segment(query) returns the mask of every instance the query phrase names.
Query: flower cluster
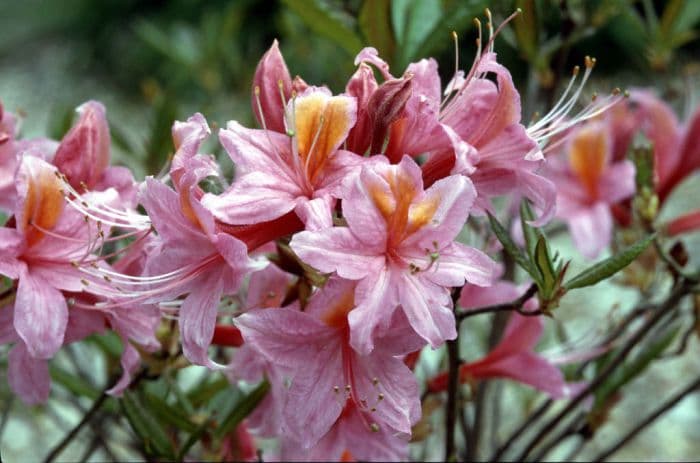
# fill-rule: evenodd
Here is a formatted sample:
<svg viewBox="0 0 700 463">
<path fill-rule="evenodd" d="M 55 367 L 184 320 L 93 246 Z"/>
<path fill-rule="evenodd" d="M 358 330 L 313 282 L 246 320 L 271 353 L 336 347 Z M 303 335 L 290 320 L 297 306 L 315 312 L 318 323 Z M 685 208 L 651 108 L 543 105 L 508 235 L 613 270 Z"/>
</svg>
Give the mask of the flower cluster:
<svg viewBox="0 0 700 463">
<path fill-rule="evenodd" d="M 0 207 L 10 218 L 0 230 L 0 273 L 11 280 L 0 299 L 0 343 L 13 345 L 9 358 L 9 385 L 27 403 L 43 402 L 49 394 L 48 362 L 62 346 L 109 329 L 123 339 L 122 376 L 109 393 L 123 392 L 140 364 L 141 353 L 161 348 L 155 331 L 163 317 L 177 319 L 183 355 L 192 363 L 223 371 L 233 381 L 269 381 L 269 393 L 247 423 L 255 435 L 280 438 L 282 459 L 405 459 L 411 433 L 421 416 L 420 387 L 411 367 L 424 346 L 435 348 L 457 337 L 456 310 L 509 301 L 523 292 L 500 278 L 500 266 L 482 250 L 463 244 L 467 219 L 491 211 L 493 197 L 527 198 L 538 212 L 531 224 L 543 225 L 556 216 L 569 224 L 575 243 L 586 256 L 594 256 L 611 241 L 614 206 L 622 208 L 635 189 L 633 164 L 623 158 L 632 133 L 641 127 L 656 143 L 656 184 L 661 199 L 699 162 L 697 145 L 689 141 L 698 128 L 697 115 L 683 139 L 673 116 L 648 94 L 634 91 L 628 102 L 600 115 L 621 96 L 594 103 L 572 120 L 567 115 L 578 99 L 582 87 L 562 99 L 549 115 L 527 128 L 521 121 L 520 98 L 507 69 L 498 63 L 491 37 L 467 72 L 457 71 L 446 85 L 441 84 L 436 62 L 429 58 L 411 64 L 397 77 L 372 47 L 361 51 L 354 62 L 357 68 L 341 95 L 292 77 L 275 42 L 256 67 L 251 104 L 260 128 L 249 128 L 231 120 L 217 135 L 235 165 L 235 179 L 220 195 L 205 190 L 207 179 L 226 184 L 213 157 L 199 151 L 212 132 L 201 113 L 173 125 L 174 154 L 168 173 L 137 183 L 126 168 L 110 167 L 110 134 L 103 105 L 91 100 L 78 108 L 79 119 L 61 141 L 18 139 L 15 117 L 0 110 Z M 543 330 L 541 317 L 513 314 L 500 343 L 485 358 L 459 367 L 461 383 L 497 376 L 521 381 L 560 399 L 578 388 L 568 384 L 555 364 L 532 350 Z M 211 357 L 211 345 L 236 347 L 230 358 Z M 426 387 L 434 394 L 446 388 L 447 376 L 438 374 Z M 588 59 L 584 82 L 593 66 Z M 525 306 L 535 312 L 535 300 Z"/>
</svg>

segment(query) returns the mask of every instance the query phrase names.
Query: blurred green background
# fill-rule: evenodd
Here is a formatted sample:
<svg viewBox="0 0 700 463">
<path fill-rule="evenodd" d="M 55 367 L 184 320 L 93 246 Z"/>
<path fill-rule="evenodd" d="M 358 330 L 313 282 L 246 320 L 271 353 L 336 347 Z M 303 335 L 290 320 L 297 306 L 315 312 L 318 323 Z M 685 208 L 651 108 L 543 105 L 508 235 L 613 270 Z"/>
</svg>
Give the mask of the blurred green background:
<svg viewBox="0 0 700 463">
<path fill-rule="evenodd" d="M 375 46 L 399 76 L 409 62 L 431 55 L 437 59 L 445 83 L 454 71 L 454 45 L 450 33 L 459 33 L 459 58 L 463 68 L 470 65 L 475 54 L 473 17 L 479 16 L 485 25 L 484 7 L 491 8 L 496 25 L 519 7 L 524 12 L 499 34 L 495 47 L 501 62 L 510 69 L 523 99 L 523 120 L 551 105 L 573 69 L 587 55 L 596 56 L 598 65 L 585 93 L 609 91 L 615 87 L 653 86 L 684 120 L 698 104 L 700 1 L 564 0 L 497 1 L 467 0 L 286 0 L 282 1 L 184 0 L 62 0 L 0 0 L 0 97 L 7 110 L 23 115 L 22 135 L 60 138 L 73 121 L 75 107 L 91 98 L 106 104 L 111 127 L 115 162 L 131 167 L 139 177 L 158 172 L 171 152 L 170 126 L 175 119 L 183 120 L 196 111 L 203 112 L 214 129 L 232 118 L 251 126 L 250 85 L 257 62 L 276 37 L 293 75 L 301 75 L 307 82 L 341 92 L 354 69 L 353 57 L 365 45 Z M 3 441 L 5 458 L 25 459 L 39 448 L 56 442 L 91 401 L 70 402 L 58 385 L 47 409 L 27 408 L 16 402 Z M 696 399 L 691 404 L 677 409 L 620 457 L 634 458 L 697 457 L 700 422 Z M 610 429 L 597 438 L 609 443 L 618 424 L 625 428 L 648 404 L 648 395 L 665 394 L 682 377 L 700 366 L 687 356 L 654 366 L 644 378 L 632 385 L 630 397 L 613 418 Z M 629 302 L 629 295 L 609 284 L 579 300 L 570 300 L 562 306 L 560 319 L 585 332 L 605 317 L 611 304 Z M 81 365 L 83 375 L 95 385 L 105 382 L 105 361 L 80 348 L 57 359 L 58 364 Z M 8 410 L 6 383 L 1 384 L 2 410 Z M 230 169 L 220 148 L 212 141 L 209 146 Z M 597 307 L 591 312 L 581 313 L 583 303 Z M 127 447 L 119 456 L 134 458 Z M 193 376 L 206 374 L 195 366 Z M 114 440 L 129 440 L 120 434 Z"/>
</svg>

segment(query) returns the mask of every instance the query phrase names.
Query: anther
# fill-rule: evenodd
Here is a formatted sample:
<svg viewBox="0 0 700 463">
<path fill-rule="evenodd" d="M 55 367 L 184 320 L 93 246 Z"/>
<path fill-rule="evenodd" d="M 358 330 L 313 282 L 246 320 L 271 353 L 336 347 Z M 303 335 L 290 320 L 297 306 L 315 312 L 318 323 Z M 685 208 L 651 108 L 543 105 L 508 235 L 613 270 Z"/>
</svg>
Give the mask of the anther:
<svg viewBox="0 0 700 463">
<path fill-rule="evenodd" d="M 376 423 L 371 423 L 370 426 L 370 430 L 375 433 L 378 432 L 379 432 L 380 429 L 378 424 Z"/>
<path fill-rule="evenodd" d="M 376 377 L 375 376 L 372 380 L 372 384 L 375 386 L 377 386 L 379 382 L 378 378 Z"/>
<path fill-rule="evenodd" d="M 382 393 L 381 392 L 378 396 L 378 401 L 382 401 L 384 398 L 384 394 Z"/>
<path fill-rule="evenodd" d="M 580 66 L 576 65 L 575 65 L 572 72 L 573 77 L 575 77 L 579 74 L 580 70 Z"/>
<path fill-rule="evenodd" d="M 336 394 L 339 393 L 340 389 L 337 385 L 333 387 L 334 394 L 335 392 Z"/>
<path fill-rule="evenodd" d="M 88 281 L 84 279 L 80 279 L 81 284 L 85 286 L 89 286 L 89 282 Z"/>
</svg>

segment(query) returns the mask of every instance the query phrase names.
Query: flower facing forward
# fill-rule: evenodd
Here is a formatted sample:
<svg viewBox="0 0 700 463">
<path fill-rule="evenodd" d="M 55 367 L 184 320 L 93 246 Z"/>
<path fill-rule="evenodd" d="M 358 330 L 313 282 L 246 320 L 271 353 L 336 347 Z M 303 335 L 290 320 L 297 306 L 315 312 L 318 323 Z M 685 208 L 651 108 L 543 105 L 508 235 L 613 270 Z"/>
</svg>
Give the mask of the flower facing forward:
<svg viewBox="0 0 700 463">
<path fill-rule="evenodd" d="M 429 189 L 424 190 L 419 166 L 406 155 L 398 165 L 391 165 L 386 160 L 364 168 L 359 175 L 352 178 L 343 199 L 342 212 L 348 226 L 301 232 L 292 237 L 291 247 L 303 261 L 323 272 L 336 272 L 340 277 L 359 281 L 354 295 L 358 307 L 349 314 L 351 343 L 360 353 L 367 354 L 374 348 L 374 339 L 385 331 L 396 308 L 401 306 L 415 332 L 434 347 L 456 336 L 454 317 L 448 288 L 463 285 L 465 280 L 478 285 L 489 285 L 496 265 L 482 252 L 454 241 L 465 222 L 475 196 L 474 188 L 466 177 L 454 176 L 437 181 Z"/>
</svg>

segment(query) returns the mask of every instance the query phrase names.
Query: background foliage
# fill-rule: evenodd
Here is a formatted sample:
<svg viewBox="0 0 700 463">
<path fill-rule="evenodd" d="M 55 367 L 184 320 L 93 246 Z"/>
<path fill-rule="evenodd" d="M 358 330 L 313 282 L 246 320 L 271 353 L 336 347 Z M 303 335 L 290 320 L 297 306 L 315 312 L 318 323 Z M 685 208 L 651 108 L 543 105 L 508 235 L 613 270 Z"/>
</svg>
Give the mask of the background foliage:
<svg viewBox="0 0 700 463">
<path fill-rule="evenodd" d="M 454 48 L 451 31 L 459 33 L 459 60 L 468 66 L 475 53 L 473 19 L 489 6 L 498 22 L 519 7 L 524 13 L 501 32 L 495 43 L 500 60 L 512 73 L 523 98 L 524 118 L 550 107 L 570 72 L 587 54 L 596 56 L 598 64 L 590 89 L 607 91 L 613 87 L 652 86 L 684 117 L 697 105 L 700 1 L 568 0 L 526 0 L 485 2 L 481 0 L 284 0 L 280 1 L 114 0 L 29 0 L 3 3 L 0 24 L 0 97 L 8 110 L 24 115 L 24 135 L 48 135 L 59 140 L 71 123 L 75 106 L 88 99 L 100 99 L 107 105 L 116 159 L 142 175 L 158 173 L 171 151 L 170 125 L 198 110 L 220 126 L 232 118 L 251 125 L 250 84 L 256 63 L 276 37 L 293 75 L 300 74 L 310 83 L 327 85 L 336 92 L 342 91 L 345 79 L 352 72 L 354 55 L 365 45 L 375 46 L 397 74 L 410 62 L 426 56 L 435 56 L 446 79 L 454 72 Z M 213 457 L 208 451 L 241 421 L 264 392 L 264 384 L 253 390 L 234 390 L 226 379 L 195 367 L 181 368 L 170 359 L 152 358 L 137 387 L 120 401 L 105 397 L 101 391 L 116 371 L 121 347 L 116 337 L 103 336 L 66 348 L 51 366 L 55 385 L 51 401 L 45 407 L 27 408 L 11 398 L 4 380 L 0 385 L 0 448 L 7 461 L 35 460 L 48 453 L 97 401 L 105 401 L 93 433 L 68 442 L 63 458 L 138 458 L 144 454 L 180 459 L 191 449 L 201 458 Z M 618 455 L 629 458 L 687 458 L 700 453 L 698 401 L 688 403 L 649 431 L 650 438 Z M 636 406 L 648 397 L 671 390 L 685 369 L 700 366 L 687 356 L 645 368 L 668 344 L 651 346 L 635 358 L 633 384 L 622 415 L 613 415 L 600 445 L 612 439 L 616 420 L 634 419 Z M 612 304 L 625 304 L 626 293 L 608 283 L 565 299 L 557 316 L 566 321 L 570 333 L 586 333 Z M 527 404 L 508 417 L 513 420 L 526 412 L 536 396 L 519 388 L 507 389 L 506 399 Z M 578 314 L 582 305 L 592 306 L 588 319 Z M 573 253 L 564 239 L 554 242 Z M 162 340 L 167 350 L 170 341 L 165 330 Z M 695 339 L 689 349 L 698 354 Z M 231 164 L 218 152 L 226 167 Z"/>
</svg>

